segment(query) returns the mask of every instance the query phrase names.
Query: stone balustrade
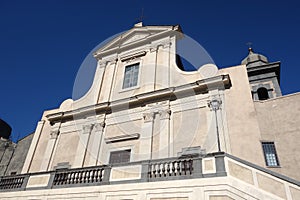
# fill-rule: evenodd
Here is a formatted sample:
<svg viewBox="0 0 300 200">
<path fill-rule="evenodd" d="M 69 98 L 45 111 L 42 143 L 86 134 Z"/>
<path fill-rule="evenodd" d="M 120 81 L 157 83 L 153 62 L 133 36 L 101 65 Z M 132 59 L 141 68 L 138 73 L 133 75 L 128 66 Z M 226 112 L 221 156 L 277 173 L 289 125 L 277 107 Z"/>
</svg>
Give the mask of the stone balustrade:
<svg viewBox="0 0 300 200">
<path fill-rule="evenodd" d="M 55 173 L 53 183 L 53 187 L 59 187 L 62 185 L 68 185 L 85 184 L 89 184 L 99 183 L 103 182 L 104 172 L 105 167 L 101 166 L 103 167 L 84 168 L 78 169 L 58 170 Z"/>
<path fill-rule="evenodd" d="M 222 152 L 218 152 L 199 156 L 192 156 L 140 161 L 127 163 L 79 168 L 67 169 L 58 168 L 54 171 L 23 174 L 11 176 L 0 177 L 0 197 L 6 199 L 29 199 L 30 196 L 34 199 L 42 199 L 45 195 L 54 199 L 65 199 L 68 192 L 72 191 L 72 196 L 68 199 L 81 199 L 89 194 L 88 198 L 101 199 L 105 197 L 111 197 L 111 193 L 116 197 L 132 197 L 132 193 L 147 196 L 150 188 L 152 192 L 153 198 L 158 200 L 157 196 L 162 196 L 159 199 L 166 199 L 165 193 L 168 193 L 170 198 L 180 195 L 184 199 L 190 199 L 192 192 L 194 195 L 192 199 L 199 199 L 199 192 L 198 188 L 202 188 L 205 195 L 210 199 L 216 197 L 221 198 L 240 199 L 241 195 L 247 199 L 299 199 L 300 191 L 300 182 L 284 176 L 231 155 Z M 56 190 L 56 188 L 69 188 L 66 190 Z M 180 185 L 180 187 L 173 187 L 174 183 Z M 218 191 L 217 196 L 214 190 Z"/>
<path fill-rule="evenodd" d="M 151 162 L 149 165 L 149 172 L 148 170 L 149 179 L 162 178 L 169 177 L 188 176 L 193 174 L 193 159 L 177 159 L 175 160 L 166 161 L 156 162 Z"/>
<path fill-rule="evenodd" d="M 15 190 L 23 187 L 24 179 L 28 178 L 28 175 L 16 175 L 14 176 L 8 176 L 0 178 L 0 191 L 3 190 Z"/>
<path fill-rule="evenodd" d="M 194 178 L 200 178 L 214 176 L 226 176 L 225 168 L 217 166 L 213 168 L 218 169 L 207 174 L 203 173 L 202 161 L 207 157 L 216 160 L 215 164 L 224 163 L 224 153 L 217 153 L 208 155 L 195 157 L 177 158 L 179 157 L 162 159 L 141 161 L 108 165 L 71 169 L 58 169 L 54 171 L 43 172 L 0 177 L 0 192 L 5 191 L 25 190 L 36 189 L 43 189 L 60 188 L 82 186 L 97 185 L 112 184 L 110 183 L 142 182 L 165 181 L 170 180 Z"/>
</svg>

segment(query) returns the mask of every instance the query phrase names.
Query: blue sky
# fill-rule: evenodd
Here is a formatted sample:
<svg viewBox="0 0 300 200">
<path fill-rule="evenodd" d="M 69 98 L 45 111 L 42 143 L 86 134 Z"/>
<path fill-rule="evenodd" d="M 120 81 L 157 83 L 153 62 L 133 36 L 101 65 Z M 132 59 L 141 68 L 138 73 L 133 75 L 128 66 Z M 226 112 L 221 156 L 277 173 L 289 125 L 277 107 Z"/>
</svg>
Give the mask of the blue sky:
<svg viewBox="0 0 300 200">
<path fill-rule="evenodd" d="M 180 24 L 184 32 L 202 45 L 208 52 L 219 67 L 227 67 L 239 64 L 248 53 L 246 43 L 252 41 L 254 51 L 266 55 L 270 61 L 281 61 L 281 86 L 284 94 L 300 92 L 300 80 L 297 75 L 300 71 L 298 64 L 300 43 L 300 4 L 296 1 L 234 1 L 230 0 L 208 1 L 147 1 L 131 0 L 125 1 L 67 0 L 36 1 L 30 0 L 0 0 L 0 84 L 1 88 L 0 111 L 0 117 L 10 124 L 13 129 L 12 137 L 14 141 L 27 135 L 35 130 L 36 123 L 40 120 L 43 111 L 58 107 L 63 100 L 71 97 L 74 81 L 79 67 L 89 52 L 102 41 L 115 34 L 130 29 L 140 16 L 142 8 L 144 8 L 144 25 L 171 25 Z"/>
</svg>

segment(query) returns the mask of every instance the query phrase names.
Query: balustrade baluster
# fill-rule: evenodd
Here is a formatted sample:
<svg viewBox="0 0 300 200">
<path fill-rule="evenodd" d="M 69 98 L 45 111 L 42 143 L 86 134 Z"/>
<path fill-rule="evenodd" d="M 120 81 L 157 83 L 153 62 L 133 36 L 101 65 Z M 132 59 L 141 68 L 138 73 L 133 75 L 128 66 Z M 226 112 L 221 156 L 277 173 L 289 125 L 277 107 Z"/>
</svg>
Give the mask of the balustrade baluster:
<svg viewBox="0 0 300 200">
<path fill-rule="evenodd" d="M 179 175 L 180 177 L 181 173 L 181 168 L 180 170 L 181 166 L 180 167 L 181 163 L 180 161 L 176 161 L 177 171 L 177 175 Z"/>
<path fill-rule="evenodd" d="M 61 185 L 62 179 L 62 173 L 59 173 L 58 178 L 58 185 Z"/>
<path fill-rule="evenodd" d="M 57 185 L 60 185 L 61 174 L 59 172 L 57 175 Z"/>
<path fill-rule="evenodd" d="M 97 182 L 98 182 L 98 174 L 100 170 L 101 169 L 96 169 L 94 173 L 94 181 Z"/>
<path fill-rule="evenodd" d="M 183 160 L 182 163 L 183 163 L 182 168 L 183 166 L 182 170 L 185 176 L 186 174 L 187 168 L 186 164 L 187 164 L 186 160 Z"/>
<path fill-rule="evenodd" d="M 79 171 L 79 183 L 82 183 L 83 181 L 83 171 Z"/>
<path fill-rule="evenodd" d="M 176 176 L 176 171 L 175 173 L 176 167 L 175 169 L 176 162 L 174 160 L 172 163 L 171 161 L 172 167 L 171 171 L 172 169 L 172 175 L 175 176 Z"/>
<path fill-rule="evenodd" d="M 12 186 L 12 179 L 8 179 L 9 185 L 8 183 L 9 188 L 8 186 L 9 190 Z"/>
<path fill-rule="evenodd" d="M 159 177 L 161 177 L 161 163 L 158 164 L 158 168 L 157 172 Z"/>
<path fill-rule="evenodd" d="M 100 169 L 96 169 L 95 172 L 95 176 L 94 174 L 95 178 L 95 182 L 98 182 L 98 178 Z"/>
<path fill-rule="evenodd" d="M 87 170 L 86 173 L 86 183 L 89 183 L 90 181 L 90 170 Z"/>
<path fill-rule="evenodd" d="M 60 185 L 62 185 L 64 177 L 64 174 L 62 173 L 60 173 L 60 181 L 59 179 Z"/>
<path fill-rule="evenodd" d="M 66 173 L 65 171 L 64 176 L 63 184 L 67 184 L 68 177 L 69 173 L 67 171 Z"/>
<path fill-rule="evenodd" d="M 60 185 L 63 185 L 64 177 L 65 174 L 63 173 L 61 173 Z"/>
<path fill-rule="evenodd" d="M 70 179 L 70 177 L 71 173 L 69 172 L 67 172 L 66 175 L 64 182 L 64 184 L 68 184 L 68 182 Z"/>
<path fill-rule="evenodd" d="M 156 177 L 156 170 L 157 164 L 153 164 L 153 176 Z"/>
<path fill-rule="evenodd" d="M 57 174 L 55 174 L 53 182 L 53 185 L 56 185 L 57 183 L 57 178 L 58 178 Z"/>
<path fill-rule="evenodd" d="M 56 185 L 60 184 L 59 183 L 59 174 L 54 175 L 56 176 Z"/>
<path fill-rule="evenodd" d="M 162 163 L 162 176 L 165 177 L 166 176 L 166 172 L 165 174 L 166 170 L 165 167 L 166 163 Z"/>
<path fill-rule="evenodd" d="M 15 188 L 16 184 L 16 179 L 11 178 L 11 184 L 12 182 L 11 188 Z"/>
<path fill-rule="evenodd" d="M 86 179 L 87 175 L 86 177 L 87 171 L 82 171 L 83 178 L 82 176 L 83 181 L 81 182 L 86 183 Z"/>
<path fill-rule="evenodd" d="M 9 184 L 8 185 L 8 189 L 11 189 L 12 187 L 12 179 L 8 179 Z"/>
<path fill-rule="evenodd" d="M 94 180 L 94 176 L 95 170 L 96 169 L 90 171 L 90 180 L 93 184 Z"/>
<path fill-rule="evenodd" d="M 64 184 L 66 178 L 64 177 L 66 177 L 66 173 L 64 173 L 66 172 L 62 173 L 61 185 L 65 185 Z"/>
<path fill-rule="evenodd" d="M 148 177 L 151 178 L 152 178 L 152 164 L 149 164 L 148 170 L 147 174 L 148 172 Z"/>
<path fill-rule="evenodd" d="M 79 172 L 75 172 L 75 183 L 76 185 L 79 181 Z"/>
<path fill-rule="evenodd" d="M 171 176 L 170 169 L 170 162 L 168 162 L 167 165 L 167 175 L 170 176 Z"/>
<path fill-rule="evenodd" d="M 74 179 L 74 173 L 72 170 L 70 173 L 70 176 L 68 180 L 67 184 L 72 184 L 72 183 Z"/>
<path fill-rule="evenodd" d="M 16 180 L 17 181 L 18 180 L 13 178 L 11 179 L 12 181 L 12 188 L 15 188 L 17 184 Z"/>
<path fill-rule="evenodd" d="M 189 166 L 190 176 L 192 174 L 193 168 L 193 160 L 191 158 L 189 161 Z"/>
<path fill-rule="evenodd" d="M 21 187 L 23 180 L 23 178 L 18 178 L 17 180 L 17 184 L 14 186 L 17 188 Z"/>
<path fill-rule="evenodd" d="M 102 168 L 101 168 L 99 176 L 99 182 L 101 182 L 103 178 L 104 169 Z"/>
<path fill-rule="evenodd" d="M 90 170 L 87 170 L 86 173 L 86 182 L 89 183 L 90 181 Z"/>
</svg>

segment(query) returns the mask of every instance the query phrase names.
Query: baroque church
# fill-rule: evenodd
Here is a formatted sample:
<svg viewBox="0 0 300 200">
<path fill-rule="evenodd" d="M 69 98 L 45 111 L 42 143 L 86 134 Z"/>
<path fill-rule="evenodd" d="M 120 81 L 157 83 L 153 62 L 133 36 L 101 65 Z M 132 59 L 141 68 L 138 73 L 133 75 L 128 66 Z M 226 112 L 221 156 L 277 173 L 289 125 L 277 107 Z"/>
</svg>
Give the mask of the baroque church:
<svg viewBox="0 0 300 200">
<path fill-rule="evenodd" d="M 148 200 L 188 200 L 205 199 L 209 200 L 254 199 L 282 199 L 295 200 L 300 199 L 300 116 L 300 92 L 283 96 L 280 87 L 280 62 L 270 62 L 268 58 L 250 48 L 247 57 L 242 60 L 241 64 L 225 68 L 219 68 L 213 64 L 206 64 L 193 71 L 185 71 L 176 48 L 177 42 L 184 37 L 180 26 L 144 26 L 139 22 L 132 28 L 116 37 L 95 51 L 93 55 L 97 65 L 92 84 L 87 93 L 77 100 L 67 99 L 56 109 L 46 110 L 37 125 L 34 133 L 24 138 L 15 144 L 2 135 L 0 142 L 0 199 L 63 199 Z"/>
</svg>

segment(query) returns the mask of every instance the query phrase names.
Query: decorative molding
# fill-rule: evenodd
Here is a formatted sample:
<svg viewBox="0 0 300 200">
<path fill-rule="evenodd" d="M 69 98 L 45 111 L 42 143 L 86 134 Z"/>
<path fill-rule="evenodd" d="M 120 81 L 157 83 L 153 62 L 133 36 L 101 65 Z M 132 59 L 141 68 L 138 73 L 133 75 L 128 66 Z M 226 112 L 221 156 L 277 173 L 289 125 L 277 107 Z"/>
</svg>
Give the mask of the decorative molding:
<svg viewBox="0 0 300 200">
<path fill-rule="evenodd" d="M 47 119 L 53 124 L 57 123 L 62 120 L 69 121 L 75 119 L 84 118 L 85 116 L 90 115 L 97 113 L 110 113 L 114 106 L 120 108 L 117 110 L 127 110 L 129 105 L 141 106 L 147 104 L 147 102 L 154 101 L 158 102 L 159 101 L 168 99 L 172 99 L 175 97 L 180 97 L 179 92 L 191 96 L 196 94 L 189 91 L 193 90 L 197 90 L 197 94 L 202 94 L 207 93 L 207 91 L 218 89 L 219 90 L 225 90 L 231 88 L 231 82 L 230 78 L 228 74 L 225 75 L 220 75 L 213 77 L 196 81 L 192 83 L 185 84 L 180 86 L 167 88 L 155 91 L 148 92 L 122 99 L 110 102 L 106 102 L 94 105 L 83 107 L 73 110 L 46 115 Z M 147 119 L 150 117 L 145 114 L 143 119 Z"/>
<path fill-rule="evenodd" d="M 138 32 L 136 33 L 131 34 L 133 35 L 128 35 L 127 38 L 123 38 L 121 39 L 125 39 L 122 43 L 122 45 L 126 45 L 132 43 L 133 43 L 146 38 L 151 34 L 147 33 L 144 33 Z"/>
<path fill-rule="evenodd" d="M 69 162 L 59 162 L 61 163 L 57 163 L 56 167 L 55 165 L 53 169 L 55 170 L 62 169 L 67 169 L 71 168 L 71 166 Z"/>
<path fill-rule="evenodd" d="M 134 60 L 139 57 L 145 56 L 146 55 L 146 51 L 142 51 L 140 52 L 139 52 L 127 55 L 121 56 L 120 60 L 123 62 L 126 61 L 130 60 L 128 61 L 130 61 Z"/>
<path fill-rule="evenodd" d="M 131 140 L 139 139 L 140 135 L 139 133 L 134 133 L 136 134 L 123 135 L 112 137 L 106 138 L 104 139 L 106 143 L 111 143 L 120 142 L 124 141 Z"/>
<path fill-rule="evenodd" d="M 103 57 L 110 55 L 130 49 L 132 49 L 145 45 L 149 44 L 152 41 L 157 41 L 163 38 L 170 38 L 170 36 L 177 35 L 177 31 L 181 31 L 179 27 L 180 26 L 166 26 L 164 27 L 157 28 L 147 27 L 149 28 L 141 27 L 132 29 L 128 31 L 128 32 L 117 37 L 110 42 L 105 45 L 94 53 L 94 57 L 98 59 L 100 59 Z M 145 33 L 149 36 L 141 38 L 133 42 L 125 43 L 127 42 L 123 40 L 129 37 L 128 36 L 136 34 L 142 35 L 141 34 Z"/>
<path fill-rule="evenodd" d="M 172 44 L 172 42 L 168 41 L 161 41 L 157 43 L 153 43 L 151 44 L 149 49 L 151 53 L 157 51 L 158 48 L 161 47 L 164 49 L 169 48 Z"/>
<path fill-rule="evenodd" d="M 183 157 L 188 157 L 192 156 L 196 157 L 198 156 L 202 156 L 206 155 L 206 153 L 205 149 L 202 149 L 201 146 L 197 146 L 193 147 L 188 147 L 182 148 L 182 151 L 177 153 L 177 156 L 182 158 Z"/>
</svg>

